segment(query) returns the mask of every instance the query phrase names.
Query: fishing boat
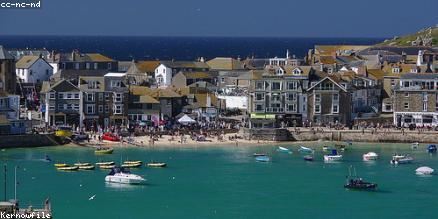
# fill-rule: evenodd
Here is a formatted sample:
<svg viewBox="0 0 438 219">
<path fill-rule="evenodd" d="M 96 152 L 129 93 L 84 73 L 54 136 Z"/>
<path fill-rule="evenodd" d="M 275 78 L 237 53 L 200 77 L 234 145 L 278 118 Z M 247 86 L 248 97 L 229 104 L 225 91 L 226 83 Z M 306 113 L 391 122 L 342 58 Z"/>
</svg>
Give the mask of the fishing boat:
<svg viewBox="0 0 438 219">
<path fill-rule="evenodd" d="M 111 169 L 115 167 L 115 165 L 100 165 L 99 168 L 102 169 Z"/>
<path fill-rule="evenodd" d="M 57 163 L 53 165 L 56 167 L 68 167 L 69 165 L 65 163 Z"/>
<path fill-rule="evenodd" d="M 291 150 L 287 148 L 279 146 L 278 147 L 278 151 L 289 153 L 291 153 Z"/>
<path fill-rule="evenodd" d="M 341 161 L 343 156 L 339 154 L 338 154 L 336 149 L 333 149 L 331 154 L 327 155 L 324 155 L 324 161 L 327 162 L 332 162 Z"/>
<path fill-rule="evenodd" d="M 142 177 L 138 175 L 130 173 L 130 171 L 122 167 L 115 167 L 113 168 L 112 168 L 109 174 L 105 177 L 105 181 L 108 182 L 112 183 L 129 184 L 142 184 L 147 180 Z"/>
<path fill-rule="evenodd" d="M 299 152 L 304 153 L 314 153 L 314 150 L 310 148 L 302 146 L 300 146 L 300 148 L 298 150 Z"/>
<path fill-rule="evenodd" d="M 71 137 L 73 133 L 72 130 L 73 129 L 69 126 L 59 126 L 57 130 L 55 131 L 55 135 L 59 137 Z"/>
<path fill-rule="evenodd" d="M 270 161 L 270 157 L 268 156 L 259 156 L 255 157 L 255 160 L 259 162 L 269 162 Z"/>
<path fill-rule="evenodd" d="M 369 152 L 365 154 L 363 154 L 363 161 L 374 161 L 378 159 L 378 154 L 374 152 Z"/>
<path fill-rule="evenodd" d="M 91 170 L 95 169 L 95 166 L 93 165 L 84 165 L 82 166 L 78 166 L 80 170 Z"/>
<path fill-rule="evenodd" d="M 105 133 L 102 135 L 102 139 L 104 140 L 111 141 L 120 141 L 120 138 L 117 136 L 111 133 Z"/>
<path fill-rule="evenodd" d="M 56 168 L 59 170 L 66 171 L 75 171 L 79 169 L 79 167 L 77 166 L 67 166 L 65 167 L 60 167 Z"/>
<path fill-rule="evenodd" d="M 263 156 L 267 156 L 267 154 L 265 153 L 254 153 L 253 155 L 254 157 Z"/>
<path fill-rule="evenodd" d="M 415 142 L 411 144 L 411 149 L 418 149 L 419 145 L 419 143 L 417 142 Z"/>
<path fill-rule="evenodd" d="M 92 164 L 88 163 L 83 163 L 77 162 L 79 163 L 74 163 L 74 166 L 89 166 Z"/>
<path fill-rule="evenodd" d="M 128 160 L 123 162 L 125 164 L 138 164 L 136 163 L 142 164 L 142 161 L 131 161 Z"/>
<path fill-rule="evenodd" d="M 405 164 L 412 163 L 413 159 L 414 160 L 412 157 L 405 155 L 394 155 L 391 161 L 389 162 L 392 164 Z"/>
<path fill-rule="evenodd" d="M 126 168 L 134 168 L 141 167 L 142 164 L 140 163 L 124 163 L 120 166 Z"/>
<path fill-rule="evenodd" d="M 415 170 L 417 175 L 431 175 L 434 171 L 435 170 L 431 168 L 426 166 L 422 166 L 424 167 L 420 167 Z"/>
<path fill-rule="evenodd" d="M 112 161 L 108 161 L 106 162 L 96 162 L 95 164 L 99 166 L 106 165 L 113 165 L 116 163 Z"/>
<path fill-rule="evenodd" d="M 166 167 L 167 165 L 166 163 L 160 162 L 162 163 L 158 162 L 150 162 L 152 163 L 147 163 L 147 166 L 150 167 Z"/>
<path fill-rule="evenodd" d="M 313 161 L 314 159 L 315 158 L 311 155 L 307 155 L 303 157 L 305 161 Z"/>
<path fill-rule="evenodd" d="M 102 148 L 100 147 L 95 150 L 95 154 L 100 154 L 98 155 L 103 154 L 112 154 L 114 150 L 113 148 Z"/>
<path fill-rule="evenodd" d="M 354 175 L 351 174 L 351 166 L 349 169 L 349 176 L 346 177 L 346 183 L 344 186 L 344 188 L 348 189 L 359 190 L 373 190 L 377 188 L 377 184 L 375 183 L 366 182 L 361 178 L 357 176 L 354 168 Z"/>
<path fill-rule="evenodd" d="M 433 153 L 437 152 L 437 148 L 436 145 L 432 144 L 431 144 L 427 146 L 427 150 L 429 153 Z"/>
</svg>

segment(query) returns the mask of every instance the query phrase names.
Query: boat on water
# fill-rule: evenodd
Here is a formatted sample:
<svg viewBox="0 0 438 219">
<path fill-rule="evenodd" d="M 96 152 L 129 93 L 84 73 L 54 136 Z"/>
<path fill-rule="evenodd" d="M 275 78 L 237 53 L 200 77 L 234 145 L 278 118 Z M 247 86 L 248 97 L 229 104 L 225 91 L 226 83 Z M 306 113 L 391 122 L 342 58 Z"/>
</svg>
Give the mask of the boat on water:
<svg viewBox="0 0 438 219">
<path fill-rule="evenodd" d="M 405 164 L 412 163 L 413 159 L 414 160 L 411 156 L 405 155 L 395 155 L 391 158 L 393 159 L 389 162 L 392 164 Z"/>
<path fill-rule="evenodd" d="M 306 147 L 302 146 L 300 146 L 300 148 L 298 150 L 299 152 L 304 153 L 314 153 L 314 150 L 311 148 Z"/>
<path fill-rule="evenodd" d="M 108 161 L 106 162 L 96 162 L 95 164 L 99 166 L 104 165 L 113 165 L 116 163 L 112 161 Z"/>
<path fill-rule="evenodd" d="M 70 164 L 62 163 L 57 163 L 53 165 L 56 167 L 68 167 L 69 165 Z"/>
<path fill-rule="evenodd" d="M 323 146 L 322 150 L 323 148 L 323 151 L 330 151 L 333 149 L 329 146 Z"/>
<path fill-rule="evenodd" d="M 254 157 L 263 156 L 267 156 L 267 154 L 265 153 L 254 153 L 253 155 Z"/>
<path fill-rule="evenodd" d="M 59 126 L 57 130 L 55 131 L 55 135 L 59 137 L 71 137 L 73 133 L 72 130 L 73 129 L 69 126 Z"/>
<path fill-rule="evenodd" d="M 79 163 L 74 163 L 74 166 L 89 166 L 92 164 L 88 163 L 83 163 L 77 162 Z"/>
<path fill-rule="evenodd" d="M 259 156 L 255 157 L 255 160 L 259 162 L 269 162 L 270 161 L 270 157 L 268 156 Z"/>
<path fill-rule="evenodd" d="M 378 159 L 378 154 L 374 152 L 369 152 L 365 154 L 363 154 L 363 161 L 374 161 Z"/>
<path fill-rule="evenodd" d="M 435 144 L 431 144 L 427 146 L 427 150 L 429 153 L 433 153 L 437 152 L 437 146 Z"/>
<path fill-rule="evenodd" d="M 114 163 L 113 165 L 100 165 L 99 168 L 102 169 L 111 169 L 115 167 Z"/>
<path fill-rule="evenodd" d="M 78 166 L 80 170 L 94 170 L 95 168 L 95 166 L 93 165 L 81 165 L 83 166 Z"/>
<path fill-rule="evenodd" d="M 324 161 L 327 162 L 332 162 L 341 161 L 343 156 L 340 154 L 338 154 L 336 149 L 334 149 L 331 151 L 332 153 L 328 155 L 324 155 Z"/>
<path fill-rule="evenodd" d="M 314 161 L 314 157 L 311 155 L 307 155 L 302 158 L 306 161 Z"/>
<path fill-rule="evenodd" d="M 287 148 L 279 146 L 278 147 L 278 151 L 289 153 L 291 153 L 291 150 Z"/>
<path fill-rule="evenodd" d="M 420 167 L 415 170 L 416 174 L 419 175 L 431 175 L 434 171 L 435 170 L 431 168 L 426 166 L 422 166 L 424 167 Z"/>
<path fill-rule="evenodd" d="M 140 163 L 124 163 L 120 166 L 126 168 L 134 168 L 141 167 L 142 164 Z"/>
<path fill-rule="evenodd" d="M 166 167 L 167 165 L 166 163 L 160 162 L 150 162 L 152 163 L 147 163 L 147 166 L 150 167 Z"/>
<path fill-rule="evenodd" d="M 352 175 L 351 170 L 352 167 L 350 167 L 349 170 L 349 176 L 346 177 L 346 183 L 344 186 L 344 188 L 348 189 L 357 190 L 373 190 L 377 188 L 377 184 L 375 183 L 367 182 L 362 179 L 363 178 L 358 177 L 354 168 L 353 167 L 354 175 Z"/>
<path fill-rule="evenodd" d="M 138 175 L 130 173 L 130 171 L 129 170 L 122 167 L 116 167 L 112 168 L 109 174 L 105 177 L 105 181 L 108 182 L 112 183 L 129 184 L 141 184 L 145 183 L 146 179 Z"/>
<path fill-rule="evenodd" d="M 417 142 L 415 142 L 411 144 L 411 149 L 418 149 L 419 145 L 419 143 Z"/>
<path fill-rule="evenodd" d="M 102 135 L 102 139 L 108 141 L 120 141 L 120 138 L 117 136 L 111 133 L 105 133 Z"/>
<path fill-rule="evenodd" d="M 131 161 L 128 160 L 123 162 L 125 164 L 138 164 L 136 163 L 142 164 L 142 161 Z"/>
<path fill-rule="evenodd" d="M 114 150 L 113 148 L 98 148 L 95 150 L 95 154 L 100 154 L 98 155 L 103 154 L 112 154 Z"/>
<path fill-rule="evenodd" d="M 77 166 L 68 166 L 64 167 L 58 167 L 57 170 L 66 171 L 75 171 L 79 169 L 79 167 Z"/>
</svg>

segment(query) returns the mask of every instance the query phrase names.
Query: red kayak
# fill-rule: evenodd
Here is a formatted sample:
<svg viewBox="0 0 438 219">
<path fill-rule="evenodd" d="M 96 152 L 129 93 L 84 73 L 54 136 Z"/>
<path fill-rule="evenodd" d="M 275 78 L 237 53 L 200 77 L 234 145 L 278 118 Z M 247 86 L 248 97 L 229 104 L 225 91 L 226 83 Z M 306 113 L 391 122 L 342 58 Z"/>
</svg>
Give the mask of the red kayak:
<svg viewBox="0 0 438 219">
<path fill-rule="evenodd" d="M 120 141 L 120 138 L 117 136 L 113 134 L 109 133 L 104 133 L 102 137 L 103 140 L 112 141 Z"/>
</svg>

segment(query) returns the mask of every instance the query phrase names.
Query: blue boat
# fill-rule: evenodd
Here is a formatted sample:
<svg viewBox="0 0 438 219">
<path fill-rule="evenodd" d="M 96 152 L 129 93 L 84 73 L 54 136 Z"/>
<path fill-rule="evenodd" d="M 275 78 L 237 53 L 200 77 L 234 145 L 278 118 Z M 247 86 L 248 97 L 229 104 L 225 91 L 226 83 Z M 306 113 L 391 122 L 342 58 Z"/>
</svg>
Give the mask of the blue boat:
<svg viewBox="0 0 438 219">
<path fill-rule="evenodd" d="M 269 162 L 270 161 L 270 157 L 266 156 L 259 156 L 255 157 L 255 160 L 259 162 Z"/>
<path fill-rule="evenodd" d="M 436 145 L 432 144 L 430 144 L 429 146 L 428 144 L 427 151 L 430 153 L 434 153 L 438 150 L 437 149 Z"/>
</svg>

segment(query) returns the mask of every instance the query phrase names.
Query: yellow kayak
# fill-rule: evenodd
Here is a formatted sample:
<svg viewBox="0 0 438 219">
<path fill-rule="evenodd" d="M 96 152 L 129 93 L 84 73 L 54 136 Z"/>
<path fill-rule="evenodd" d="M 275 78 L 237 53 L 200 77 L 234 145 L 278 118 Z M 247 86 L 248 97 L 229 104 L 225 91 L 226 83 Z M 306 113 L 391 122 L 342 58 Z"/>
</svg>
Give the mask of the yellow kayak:
<svg viewBox="0 0 438 219">
<path fill-rule="evenodd" d="M 125 163 L 121 165 L 121 167 L 130 168 L 134 168 L 142 166 L 141 165 L 141 163 L 137 163 L 127 164 Z"/>
<path fill-rule="evenodd" d="M 168 165 L 165 163 L 148 163 L 147 166 L 150 167 L 165 167 Z"/>
<path fill-rule="evenodd" d="M 95 164 L 100 166 L 105 165 L 113 165 L 116 163 L 112 161 L 107 161 L 109 162 L 96 162 Z"/>
<path fill-rule="evenodd" d="M 92 165 L 86 165 L 82 166 L 78 166 L 80 170 L 93 170 L 95 167 Z"/>
<path fill-rule="evenodd" d="M 100 148 L 102 149 L 97 149 L 95 150 L 95 154 L 112 154 L 114 150 L 113 148 Z"/>
<path fill-rule="evenodd" d="M 75 171 L 79 169 L 79 167 L 77 166 L 68 166 L 66 167 L 60 167 L 56 168 L 59 170 L 66 171 Z"/>
<path fill-rule="evenodd" d="M 104 169 L 111 169 L 115 167 L 115 165 L 100 165 L 99 168 Z"/>
<path fill-rule="evenodd" d="M 56 167 L 68 167 L 69 165 L 65 163 L 57 163 L 53 165 Z"/>
</svg>

